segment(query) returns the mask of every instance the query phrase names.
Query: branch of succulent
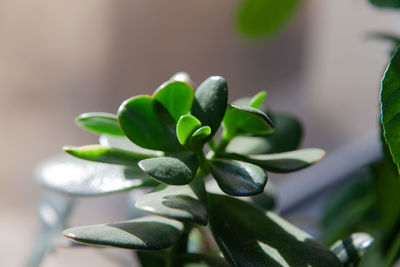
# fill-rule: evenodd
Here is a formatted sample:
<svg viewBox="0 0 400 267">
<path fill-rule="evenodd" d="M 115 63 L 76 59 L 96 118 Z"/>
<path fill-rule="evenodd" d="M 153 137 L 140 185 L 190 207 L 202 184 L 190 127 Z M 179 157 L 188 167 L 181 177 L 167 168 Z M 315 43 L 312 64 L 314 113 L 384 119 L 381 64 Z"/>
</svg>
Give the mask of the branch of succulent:
<svg viewBox="0 0 400 267">
<path fill-rule="evenodd" d="M 88 113 L 80 115 L 75 122 L 82 128 L 101 136 L 99 144 L 76 147 L 64 147 L 64 151 L 73 156 L 56 157 L 42 164 L 37 172 L 40 183 L 49 189 L 73 196 L 94 196 L 150 187 L 152 191 L 144 195 L 136 201 L 136 208 L 152 215 L 114 223 L 77 227 L 64 230 L 63 234 L 72 240 L 90 245 L 109 246 L 136 250 L 141 266 L 186 266 L 191 263 L 203 264 L 202 266 L 349 266 L 357 261 L 372 241 L 368 235 L 356 235 L 353 239 L 361 242 L 346 241 L 345 245 L 339 248 L 337 244 L 332 250 L 316 241 L 311 236 L 292 225 L 272 211 L 273 199 L 265 190 L 268 172 L 286 173 L 309 167 L 322 159 L 324 150 L 313 148 L 297 150 L 302 136 L 301 125 L 293 116 L 267 113 L 263 101 L 267 94 L 263 91 L 251 98 L 241 98 L 228 105 L 228 90 L 226 80 L 219 76 L 208 77 L 194 92 L 189 76 L 184 73 L 179 73 L 157 88 L 153 95 L 141 95 L 125 100 L 119 108 L 117 114 L 99 113 Z M 350 253 L 348 257 L 343 256 L 344 251 Z M 222 124 L 222 131 L 217 131 Z M 220 189 L 211 190 L 212 186 Z"/>
</svg>

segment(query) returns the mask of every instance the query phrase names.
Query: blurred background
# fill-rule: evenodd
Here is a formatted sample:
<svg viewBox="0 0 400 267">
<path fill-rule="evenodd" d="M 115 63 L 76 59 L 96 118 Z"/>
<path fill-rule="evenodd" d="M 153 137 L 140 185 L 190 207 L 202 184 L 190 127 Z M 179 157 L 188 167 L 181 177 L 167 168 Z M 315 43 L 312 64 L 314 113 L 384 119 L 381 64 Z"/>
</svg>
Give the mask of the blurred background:
<svg viewBox="0 0 400 267">
<path fill-rule="evenodd" d="M 230 91 L 230 100 L 268 90 L 267 103 L 272 110 L 289 112 L 298 116 L 304 124 L 305 132 L 303 147 L 321 147 L 329 154 L 360 140 L 366 141 L 362 145 L 378 144 L 378 107 L 379 83 L 392 48 L 392 43 L 367 37 L 374 32 L 395 32 L 400 24 L 400 15 L 392 11 L 377 10 L 365 0 L 304 1 L 283 31 L 270 39 L 256 40 L 243 37 L 235 26 L 238 1 L 222 1 L 139 0 L 124 1 L 92 0 L 83 1 L 17 0 L 1 0 L 0 5 L 0 108 L 2 151 L 0 155 L 0 200 L 2 239 L 0 246 L 2 266 L 22 266 L 31 249 L 36 230 L 39 226 L 36 206 L 44 190 L 35 181 L 33 174 L 36 164 L 46 157 L 61 151 L 61 146 L 67 144 L 80 145 L 97 142 L 96 137 L 74 126 L 74 118 L 81 113 L 91 111 L 115 112 L 124 99 L 137 94 L 150 93 L 177 71 L 186 71 L 197 84 L 211 75 L 222 75 L 227 79 Z M 84 199 L 71 220 L 72 225 L 100 223 L 124 218 L 127 207 L 116 208 L 121 196 L 102 197 L 101 204 L 95 199 Z M 61 250 L 45 259 L 44 266 L 112 266 L 89 249 L 76 251 Z"/>
</svg>

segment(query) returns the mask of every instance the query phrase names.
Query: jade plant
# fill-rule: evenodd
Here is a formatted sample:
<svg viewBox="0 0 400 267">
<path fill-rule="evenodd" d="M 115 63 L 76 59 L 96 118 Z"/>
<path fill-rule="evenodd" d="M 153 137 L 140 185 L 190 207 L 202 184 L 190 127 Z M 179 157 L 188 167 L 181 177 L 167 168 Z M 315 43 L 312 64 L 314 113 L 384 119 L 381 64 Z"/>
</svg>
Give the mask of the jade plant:
<svg viewBox="0 0 400 267">
<path fill-rule="evenodd" d="M 302 136 L 301 126 L 295 118 L 284 114 L 274 114 L 267 112 L 263 103 L 266 93 L 262 91 L 251 98 L 239 99 L 229 104 L 227 83 L 221 76 L 208 77 L 194 92 L 189 76 L 184 73 L 178 73 L 162 85 L 151 95 L 141 95 L 125 100 L 119 108 L 117 114 L 101 113 L 86 113 L 79 116 L 75 122 L 82 128 L 101 136 L 98 144 L 76 147 L 67 145 L 63 150 L 72 156 L 56 157 L 42 164 L 38 171 L 39 182 L 51 190 L 74 197 L 95 196 L 133 190 L 142 190 L 143 196 L 136 200 L 136 208 L 150 215 L 119 222 L 73 227 L 63 231 L 64 236 L 74 241 L 88 245 L 116 247 L 135 250 L 142 266 L 188 266 L 195 263 L 201 266 L 354 266 L 372 241 L 368 235 L 359 233 L 337 242 L 329 249 L 272 211 L 273 200 L 265 189 L 269 172 L 286 173 L 302 169 L 317 163 L 324 155 L 324 150 L 313 148 L 296 150 Z M 57 224 L 59 230 L 65 221 Z"/>
</svg>

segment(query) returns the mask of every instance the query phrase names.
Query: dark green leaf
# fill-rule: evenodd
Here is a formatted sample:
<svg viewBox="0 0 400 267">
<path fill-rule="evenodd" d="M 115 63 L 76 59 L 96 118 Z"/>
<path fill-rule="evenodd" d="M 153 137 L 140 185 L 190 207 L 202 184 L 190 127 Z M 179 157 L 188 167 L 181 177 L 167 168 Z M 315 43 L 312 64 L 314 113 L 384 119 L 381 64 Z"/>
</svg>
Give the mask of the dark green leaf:
<svg viewBox="0 0 400 267">
<path fill-rule="evenodd" d="M 224 78 L 219 76 L 211 76 L 202 83 L 196 90 L 191 112 L 193 116 L 194 116 L 201 121 L 202 125 L 210 127 L 212 131 L 212 135 L 217 131 L 223 118 L 226 109 L 227 101 L 227 86 L 226 82 Z"/>
<path fill-rule="evenodd" d="M 201 149 L 204 144 L 211 133 L 211 128 L 208 126 L 203 126 L 194 132 L 190 139 L 190 147 L 196 150 L 199 149 Z"/>
<path fill-rule="evenodd" d="M 260 37 L 271 36 L 280 30 L 288 21 L 291 17 L 301 1 L 297 0 L 282 0 L 278 1 L 274 0 L 242 0 L 239 6 L 237 17 L 237 24 L 241 33 L 249 37 Z"/>
<path fill-rule="evenodd" d="M 115 164 L 130 165 L 136 165 L 139 160 L 155 157 L 156 155 L 138 153 L 100 145 L 84 145 L 86 146 L 74 147 L 63 147 L 63 150 L 71 155 L 75 156 L 75 157 L 91 161 L 107 163 Z"/>
<path fill-rule="evenodd" d="M 267 182 L 267 174 L 259 167 L 255 165 L 248 163 L 235 160 L 230 160 L 214 159 L 210 161 L 210 166 L 212 175 L 213 175 L 222 191 L 229 195 L 238 196 L 246 196 L 255 195 L 263 192 L 265 186 Z"/>
<path fill-rule="evenodd" d="M 137 201 L 135 205 L 138 209 L 158 215 L 167 217 L 185 222 L 191 222 L 203 225 L 207 225 L 207 210 L 204 204 L 205 198 L 205 191 L 202 179 L 198 181 L 194 180 L 190 185 L 178 186 L 173 186 L 161 185 L 152 192 L 145 195 Z"/>
<path fill-rule="evenodd" d="M 205 266 L 216 267 L 230 267 L 230 265 L 226 262 L 224 258 L 218 255 L 210 254 L 209 254 L 187 253 L 189 254 L 185 254 L 181 255 L 181 259 L 186 263 L 202 263 L 206 264 Z M 197 264 L 196 264 L 192 266 L 198 266 Z M 187 267 L 191 266 L 193 265 L 187 265 Z M 204 266 L 202 265 L 198 265 L 200 266 L 198 267 Z"/>
<path fill-rule="evenodd" d="M 163 183 L 173 185 L 181 185 L 188 184 L 194 177 L 196 173 L 198 166 L 198 162 L 196 154 L 189 152 L 179 153 L 170 155 L 165 157 L 146 159 L 139 162 L 139 167 L 145 172 L 151 176 L 155 179 Z"/>
<path fill-rule="evenodd" d="M 108 194 L 144 186 L 153 186 L 157 184 L 146 174 L 137 167 L 132 166 L 129 168 L 117 165 L 98 163 L 77 159 L 71 156 L 64 155 L 54 157 L 40 165 L 36 171 L 36 175 L 40 183 L 44 186 L 52 190 L 62 193 L 77 196 L 94 196 Z"/>
<path fill-rule="evenodd" d="M 242 154 L 260 154 L 277 153 L 289 151 L 297 149 L 300 143 L 302 136 L 302 128 L 297 119 L 289 115 L 279 113 L 277 114 L 272 114 L 271 117 L 275 127 L 275 132 L 270 135 L 263 137 L 240 136 L 233 139 L 226 148 L 226 151 Z"/>
<path fill-rule="evenodd" d="M 159 87 L 155 92 L 153 96 L 156 100 L 160 102 L 168 111 L 173 118 L 177 121 L 183 115 L 187 114 L 190 110 L 192 105 L 194 94 L 192 87 L 187 83 L 179 81 L 168 81 Z"/>
<path fill-rule="evenodd" d="M 177 128 L 176 130 L 178 139 L 181 144 L 185 146 L 187 145 L 191 138 L 193 133 L 201 127 L 201 123 L 198 119 L 191 115 L 183 115 L 179 120 L 177 124 Z"/>
<path fill-rule="evenodd" d="M 220 154 L 221 157 L 228 158 L 232 158 L 236 159 L 241 160 L 255 164 L 267 170 L 272 172 L 283 173 L 295 171 L 312 165 L 318 162 L 322 159 L 325 154 L 323 150 L 315 148 L 311 148 L 307 149 L 303 149 L 287 152 L 272 154 L 249 155 L 245 156 L 237 154 Z"/>
<path fill-rule="evenodd" d="M 396 8 L 400 8 L 400 0 L 370 0 L 370 3 L 378 7 Z"/>
<path fill-rule="evenodd" d="M 298 266 L 329 267 L 342 266 L 338 259 L 329 249 L 315 241 L 307 234 L 302 231 L 272 212 L 265 213 L 261 210 L 243 201 L 228 196 L 209 194 L 208 198 L 209 222 L 213 235 L 225 257 L 233 266 Z"/>
<path fill-rule="evenodd" d="M 171 246 L 177 241 L 183 230 L 183 226 L 180 222 L 160 217 L 150 216 L 132 220 L 107 224 L 84 226 L 67 229 L 63 233 L 66 237 L 75 241 L 93 245 L 108 246 L 131 249 L 152 250 L 157 250 L 167 248 Z"/>
<path fill-rule="evenodd" d="M 79 115 L 76 119 L 76 124 L 82 128 L 89 131 L 93 132 L 97 134 L 106 134 L 120 136 L 124 136 L 124 134 L 120 128 L 117 119 L 117 115 L 103 112 L 89 112 L 91 113 L 86 113 Z"/>
<path fill-rule="evenodd" d="M 167 111 L 160 103 L 149 96 L 137 96 L 123 102 L 120 107 L 118 113 L 118 117 L 121 128 L 129 139 L 136 144 L 144 148 L 156 150 L 169 151 L 178 151 L 182 149 L 176 136 L 176 126 L 174 121 Z"/>
<path fill-rule="evenodd" d="M 382 83 L 381 96 L 381 105 L 382 121 L 384 136 L 389 147 L 394 162 L 399 169 L 400 159 L 400 90 L 400 51 L 398 48 L 393 56 L 384 76 Z"/>
<path fill-rule="evenodd" d="M 250 99 L 250 103 L 249 105 L 250 107 L 258 109 L 262 104 L 266 96 L 266 92 L 265 91 L 261 91 Z"/>
<path fill-rule="evenodd" d="M 141 265 L 139 266 L 146 267 L 167 267 L 167 263 L 166 258 L 161 255 L 160 254 L 160 253 L 149 251 L 140 251 L 139 249 L 136 253 L 140 262 Z"/>
<path fill-rule="evenodd" d="M 230 139 L 237 135 L 248 133 L 258 135 L 264 135 L 271 134 L 274 130 L 272 122 L 265 113 L 257 109 L 249 107 L 244 106 L 228 105 L 223 121 L 224 127 L 224 138 Z"/>
<path fill-rule="evenodd" d="M 365 254 L 367 250 L 372 244 L 374 240 L 369 234 L 365 233 L 353 233 L 348 237 L 342 240 L 339 240 L 332 245 L 330 249 L 338 258 L 344 266 L 358 266 L 361 259 Z"/>
</svg>

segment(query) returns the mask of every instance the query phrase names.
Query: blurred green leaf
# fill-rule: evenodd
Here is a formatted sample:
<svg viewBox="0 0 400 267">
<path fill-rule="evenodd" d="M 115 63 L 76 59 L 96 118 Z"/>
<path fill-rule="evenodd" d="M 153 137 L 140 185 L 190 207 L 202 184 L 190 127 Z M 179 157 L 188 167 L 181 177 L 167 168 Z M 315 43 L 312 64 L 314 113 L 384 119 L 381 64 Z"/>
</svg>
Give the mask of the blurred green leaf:
<svg viewBox="0 0 400 267">
<path fill-rule="evenodd" d="M 239 6 L 237 16 L 237 25 L 240 32 L 244 35 L 250 37 L 267 37 L 276 33 L 285 26 L 301 2 L 300 0 L 282 0 L 278 1 L 274 0 L 242 0 Z"/>
<path fill-rule="evenodd" d="M 66 237 L 75 241 L 93 245 L 108 246 L 131 249 L 156 250 L 167 248 L 171 246 L 177 241 L 181 234 L 183 229 L 182 223 L 174 220 L 170 220 L 165 218 L 150 216 L 132 220 L 114 223 L 76 227 L 65 230 L 63 233 Z"/>
<path fill-rule="evenodd" d="M 156 158 L 146 159 L 139 162 L 139 167 L 146 173 L 158 181 L 166 184 L 175 185 L 184 185 L 189 183 L 194 177 L 199 166 L 196 154 L 189 152 L 185 152 L 168 155 L 170 156 Z"/>
<path fill-rule="evenodd" d="M 74 147 L 64 146 L 63 150 L 69 154 L 78 158 L 91 161 L 107 163 L 115 164 L 130 165 L 136 165 L 139 160 L 155 157 L 156 155 L 138 153 L 105 146 L 94 144 L 96 145 L 87 145 L 78 147 Z"/>
<path fill-rule="evenodd" d="M 225 113 L 227 102 L 227 86 L 226 82 L 224 78 L 220 76 L 212 76 L 207 79 L 197 88 L 191 111 L 191 114 L 201 121 L 202 125 L 210 127 L 212 131 L 211 135 L 215 134 L 218 129 L 223 118 Z"/>
<path fill-rule="evenodd" d="M 274 132 L 274 130 L 272 122 L 266 114 L 259 110 L 254 108 L 244 106 L 228 105 L 226 111 L 223 121 L 224 131 L 223 135 L 226 139 L 230 139 L 237 135 L 248 133 L 258 135 L 266 135 Z"/>
<path fill-rule="evenodd" d="M 177 135 L 179 142 L 186 147 L 191 138 L 193 133 L 201 127 L 201 123 L 198 119 L 191 115 L 183 115 L 185 116 L 181 116 L 179 120 L 178 120 L 176 132 L 177 132 Z"/>
<path fill-rule="evenodd" d="M 54 191 L 69 195 L 80 196 L 94 196 L 107 194 L 130 190 L 134 188 L 146 186 L 153 186 L 159 184 L 137 167 L 132 166 L 128 168 L 123 166 L 91 162 L 75 158 L 71 156 L 64 155 L 54 157 L 40 164 L 36 172 L 36 176 L 40 184 Z"/>
<path fill-rule="evenodd" d="M 221 195 L 208 194 L 209 221 L 212 232 L 215 239 L 228 262 L 234 266 L 303 266 L 324 267 L 342 266 L 337 257 L 327 248 L 315 241 L 310 236 L 286 221 L 274 213 L 270 212 L 265 213 L 260 209 L 252 205 L 238 199 Z"/>
<path fill-rule="evenodd" d="M 115 148 L 123 150 L 127 150 L 136 153 L 142 154 L 146 154 L 158 156 L 162 156 L 165 154 L 161 151 L 146 149 L 137 145 L 131 141 L 125 136 L 124 137 L 120 137 L 108 135 L 101 135 L 99 138 L 99 144 L 103 146 L 106 146 Z"/>
<path fill-rule="evenodd" d="M 203 225 L 207 225 L 207 210 L 204 203 L 205 201 L 205 193 L 204 184 L 201 180 L 197 182 L 182 186 L 173 186 L 161 185 L 152 192 L 145 195 L 138 200 L 135 205 L 137 208 L 143 211 L 170 218 L 185 222 L 191 222 Z"/>
<path fill-rule="evenodd" d="M 129 139 L 136 144 L 144 148 L 156 150 L 169 151 L 178 151 L 182 149 L 176 136 L 176 124 L 173 118 L 169 114 L 167 110 L 157 101 L 150 96 L 137 96 L 124 101 L 121 105 L 118 112 L 118 117 L 121 128 Z"/>
<path fill-rule="evenodd" d="M 277 114 L 272 114 L 271 117 L 275 127 L 275 132 L 265 137 L 243 136 L 239 136 L 232 139 L 225 151 L 241 154 L 260 154 L 277 153 L 289 151 L 297 149 L 300 143 L 302 135 L 302 128 L 297 119 L 289 115 L 279 113 Z"/>
<path fill-rule="evenodd" d="M 382 115 L 381 119 L 383 127 L 383 131 L 385 139 L 389 147 L 394 162 L 399 170 L 400 158 L 400 89 L 400 52 L 399 47 L 394 54 L 388 67 L 386 71 L 382 82 L 381 95 L 381 113 Z"/>
<path fill-rule="evenodd" d="M 228 264 L 223 257 L 217 255 L 211 254 L 187 253 L 189 254 L 185 254 L 181 255 L 181 259 L 185 262 L 187 267 L 195 266 L 199 266 L 222 267 L 228 267 L 232 266 Z M 192 265 L 188 264 L 191 263 L 203 263 L 206 265 L 199 265 L 198 264 Z"/>
<path fill-rule="evenodd" d="M 318 162 L 322 159 L 325 154 L 323 150 L 315 148 L 311 148 L 307 149 L 302 149 L 293 151 L 271 154 L 248 155 L 244 155 L 229 153 L 222 153 L 218 154 L 219 157 L 236 159 L 252 163 L 257 165 L 269 171 L 279 173 L 283 173 L 290 172 L 302 169 L 310 166 Z"/>
<path fill-rule="evenodd" d="M 177 81 L 184 82 L 192 86 L 193 88 L 193 83 L 188 73 L 184 72 L 176 72 L 170 79 L 170 81 Z"/>
<path fill-rule="evenodd" d="M 118 136 L 124 136 L 124 134 L 120 128 L 117 119 L 117 115 L 103 112 L 91 112 L 89 113 L 85 113 L 78 116 L 75 121 L 77 125 L 84 129 L 97 134 L 106 134 Z"/>
<path fill-rule="evenodd" d="M 395 8 L 400 8 L 400 0 L 370 0 L 370 3 L 378 7 Z"/>
<path fill-rule="evenodd" d="M 246 196 L 255 195 L 263 192 L 265 186 L 267 182 L 267 174 L 259 167 L 255 165 L 241 161 L 233 160 L 211 159 L 209 163 L 212 175 L 213 175 L 222 191 L 229 195 L 238 196 Z"/>
<path fill-rule="evenodd" d="M 190 147 L 195 150 L 197 150 L 201 149 L 204 144 L 211 133 L 211 128 L 208 126 L 204 126 L 200 128 L 193 133 L 190 139 Z"/>
<path fill-rule="evenodd" d="M 174 119 L 176 122 L 183 115 L 187 114 L 190 110 L 192 105 L 194 94 L 192 87 L 187 83 L 180 81 L 168 81 L 160 86 L 154 93 L 153 97 L 163 105 Z"/>
<path fill-rule="evenodd" d="M 262 104 L 266 96 L 267 95 L 265 91 L 261 91 L 250 99 L 250 103 L 249 106 L 250 107 L 258 109 Z"/>
<path fill-rule="evenodd" d="M 167 263 L 166 259 L 159 254 L 155 252 L 149 251 L 143 251 L 137 250 L 136 253 L 142 267 L 167 267 Z"/>
</svg>

